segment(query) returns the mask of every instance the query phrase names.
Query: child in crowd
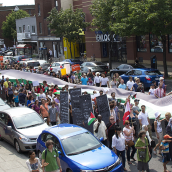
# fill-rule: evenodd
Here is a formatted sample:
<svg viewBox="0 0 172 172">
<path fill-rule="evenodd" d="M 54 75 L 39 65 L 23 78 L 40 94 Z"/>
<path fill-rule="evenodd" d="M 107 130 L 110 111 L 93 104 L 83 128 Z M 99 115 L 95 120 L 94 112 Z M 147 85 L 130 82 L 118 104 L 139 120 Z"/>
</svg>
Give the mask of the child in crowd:
<svg viewBox="0 0 172 172">
<path fill-rule="evenodd" d="M 150 87 L 149 92 L 148 94 L 152 96 L 156 96 L 154 95 L 155 89 L 155 85 L 153 83 Z"/>
<path fill-rule="evenodd" d="M 14 99 L 15 106 L 18 107 L 19 105 L 19 101 L 18 92 L 16 91 L 14 91 L 13 99 Z"/>
</svg>

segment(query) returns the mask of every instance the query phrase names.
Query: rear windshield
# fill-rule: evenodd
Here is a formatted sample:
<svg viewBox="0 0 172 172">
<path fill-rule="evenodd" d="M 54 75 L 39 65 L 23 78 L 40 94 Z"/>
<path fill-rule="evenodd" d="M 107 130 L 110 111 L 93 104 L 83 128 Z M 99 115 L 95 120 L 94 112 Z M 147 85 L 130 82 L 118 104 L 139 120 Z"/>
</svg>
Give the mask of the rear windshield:
<svg viewBox="0 0 172 172">
<path fill-rule="evenodd" d="M 40 63 L 38 62 L 30 62 L 26 64 L 29 66 L 40 66 Z"/>
<path fill-rule="evenodd" d="M 71 59 L 72 62 L 82 62 L 80 60 L 76 59 Z"/>
<path fill-rule="evenodd" d="M 154 70 L 156 71 L 145 71 L 145 74 L 148 75 L 161 75 L 160 71 L 158 70 Z"/>
<path fill-rule="evenodd" d="M 97 65 L 106 65 L 101 62 L 93 62 Z"/>
</svg>

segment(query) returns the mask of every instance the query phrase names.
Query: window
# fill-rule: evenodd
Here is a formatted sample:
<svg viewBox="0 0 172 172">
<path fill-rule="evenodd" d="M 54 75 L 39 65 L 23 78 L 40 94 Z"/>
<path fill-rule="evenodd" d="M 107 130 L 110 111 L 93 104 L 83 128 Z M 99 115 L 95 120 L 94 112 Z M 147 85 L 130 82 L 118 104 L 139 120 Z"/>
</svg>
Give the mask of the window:
<svg viewBox="0 0 172 172">
<path fill-rule="evenodd" d="M 123 69 L 124 68 L 124 64 L 122 64 L 116 68 L 120 69 Z"/>
<path fill-rule="evenodd" d="M 169 36 L 169 51 L 171 54 L 172 50 L 172 34 L 170 35 Z"/>
<path fill-rule="evenodd" d="M 136 70 L 134 71 L 134 75 L 141 75 L 142 73 L 142 71 Z"/>
<path fill-rule="evenodd" d="M 25 32 L 25 25 L 23 25 L 23 32 Z"/>
<path fill-rule="evenodd" d="M 147 52 L 147 48 L 145 47 L 147 47 L 146 40 L 146 36 L 136 36 L 137 46 L 137 51 L 140 52 Z"/>
<path fill-rule="evenodd" d="M 126 69 L 130 69 L 130 66 L 128 65 L 124 65 L 124 67 L 122 68 Z"/>
<path fill-rule="evenodd" d="M 51 26 L 47 25 L 48 33 L 48 35 L 51 35 L 51 32 L 50 27 Z"/>
<path fill-rule="evenodd" d="M 28 10 L 29 15 L 33 15 L 31 13 L 31 10 Z"/>
<path fill-rule="evenodd" d="M 28 27 L 27 31 L 30 32 L 30 25 L 28 25 Z"/>
<path fill-rule="evenodd" d="M 42 23 L 39 23 L 39 33 L 42 33 Z"/>
<path fill-rule="evenodd" d="M 35 26 L 32 26 L 32 33 L 35 33 Z"/>
<path fill-rule="evenodd" d="M 19 27 L 19 33 L 22 33 L 22 27 Z"/>
<path fill-rule="evenodd" d="M 133 75 L 134 71 L 132 70 L 127 73 L 125 74 L 128 75 Z"/>
<path fill-rule="evenodd" d="M 55 0 L 55 4 L 57 11 L 58 9 L 58 2 L 59 1 Z"/>
<path fill-rule="evenodd" d="M 0 113 L 0 122 L 4 124 L 6 124 L 7 115 L 3 113 Z"/>
<path fill-rule="evenodd" d="M 38 4 L 38 16 L 40 16 L 41 15 L 40 4 Z"/>
<path fill-rule="evenodd" d="M 155 36 L 157 35 L 150 34 L 150 51 L 153 52 L 163 52 L 163 45 L 161 39 L 161 37 L 159 36 Z"/>
</svg>

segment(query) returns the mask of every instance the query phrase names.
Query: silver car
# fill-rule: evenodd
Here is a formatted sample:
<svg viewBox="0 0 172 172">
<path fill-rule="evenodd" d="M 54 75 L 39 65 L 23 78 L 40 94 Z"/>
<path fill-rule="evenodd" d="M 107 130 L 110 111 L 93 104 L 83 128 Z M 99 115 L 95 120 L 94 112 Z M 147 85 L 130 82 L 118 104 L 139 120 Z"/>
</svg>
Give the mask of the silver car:
<svg viewBox="0 0 172 172">
<path fill-rule="evenodd" d="M 0 111 L 4 111 L 3 110 L 11 108 L 11 107 L 0 98 Z"/>
<path fill-rule="evenodd" d="M 15 107 L 17 108 L 12 108 L 1 111 L 0 112 L 0 140 L 4 140 L 3 139 L 13 145 L 16 149 L 19 154 L 22 150 L 23 151 L 35 150 L 36 148 L 37 139 L 40 134 L 44 129 L 48 127 L 48 126 L 45 122 L 40 115 L 33 110 L 29 108 L 25 107 Z"/>
</svg>

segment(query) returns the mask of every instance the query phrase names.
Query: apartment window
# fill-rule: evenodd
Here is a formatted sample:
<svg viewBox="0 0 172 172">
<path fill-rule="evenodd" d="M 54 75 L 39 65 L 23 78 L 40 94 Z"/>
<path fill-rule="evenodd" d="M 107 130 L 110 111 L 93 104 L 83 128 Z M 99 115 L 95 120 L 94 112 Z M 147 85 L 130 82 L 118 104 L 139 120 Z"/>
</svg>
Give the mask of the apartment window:
<svg viewBox="0 0 172 172">
<path fill-rule="evenodd" d="M 38 16 L 40 16 L 41 15 L 40 4 L 38 4 Z"/>
<path fill-rule="evenodd" d="M 58 9 L 58 2 L 59 1 L 55 0 L 55 4 L 57 11 Z"/>
<path fill-rule="evenodd" d="M 25 25 L 23 25 L 23 32 L 25 32 Z"/>
<path fill-rule="evenodd" d="M 22 27 L 19 27 L 19 33 L 22 33 Z"/>
<path fill-rule="evenodd" d="M 162 41 L 160 36 L 155 36 L 157 35 L 150 34 L 150 51 L 153 52 L 163 52 L 163 46 Z"/>
<path fill-rule="evenodd" d="M 31 10 L 28 10 L 29 15 L 33 15 L 31 13 Z"/>
<path fill-rule="evenodd" d="M 32 33 L 35 33 L 35 26 L 32 26 Z"/>
<path fill-rule="evenodd" d="M 42 23 L 39 23 L 39 33 L 42 33 Z"/>
<path fill-rule="evenodd" d="M 137 44 L 137 51 L 140 52 L 147 52 L 147 47 L 146 40 L 146 36 L 144 35 L 140 36 L 136 36 Z"/>
<path fill-rule="evenodd" d="M 27 31 L 30 32 L 30 25 L 28 25 L 28 27 Z"/>
<path fill-rule="evenodd" d="M 51 35 L 51 32 L 50 27 L 51 26 L 47 25 L 48 33 L 48 35 Z"/>
</svg>

